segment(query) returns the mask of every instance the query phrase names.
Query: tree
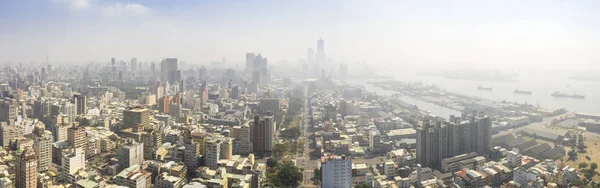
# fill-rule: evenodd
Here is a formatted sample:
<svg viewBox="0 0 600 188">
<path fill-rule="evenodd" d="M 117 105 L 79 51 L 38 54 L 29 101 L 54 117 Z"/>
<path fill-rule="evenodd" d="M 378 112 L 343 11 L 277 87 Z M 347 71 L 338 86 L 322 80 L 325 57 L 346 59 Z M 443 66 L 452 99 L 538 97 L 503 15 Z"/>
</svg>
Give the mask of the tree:
<svg viewBox="0 0 600 188">
<path fill-rule="evenodd" d="M 597 163 L 591 163 L 590 168 L 592 171 L 595 171 L 598 167 Z"/>
<path fill-rule="evenodd" d="M 278 160 L 272 157 L 270 158 L 268 158 L 266 162 L 266 164 L 269 168 L 273 168 L 277 166 L 278 164 Z"/>
<path fill-rule="evenodd" d="M 578 153 L 574 152 L 574 150 L 571 150 L 568 152 L 569 160 L 575 160 L 577 156 L 577 154 Z"/>
<path fill-rule="evenodd" d="M 584 175 L 586 179 L 591 180 L 591 179 L 594 175 L 594 171 L 590 170 L 585 170 Z"/>
<path fill-rule="evenodd" d="M 287 149 L 285 145 L 280 143 L 278 143 L 273 146 L 273 151 L 272 151 L 274 156 L 277 157 L 282 157 L 285 153 L 286 151 L 287 153 Z"/>
<path fill-rule="evenodd" d="M 369 188 L 368 184 L 363 182 L 363 183 L 356 185 L 355 188 Z"/>
<path fill-rule="evenodd" d="M 585 183 L 582 179 L 579 179 L 575 180 L 572 184 L 573 186 L 577 186 L 580 187 L 584 185 Z"/>
<path fill-rule="evenodd" d="M 582 169 L 586 168 L 588 165 L 586 162 L 582 162 L 580 163 L 579 164 L 579 168 Z"/>
<path fill-rule="evenodd" d="M 316 169 L 315 167 L 314 172 L 314 178 L 318 180 L 316 181 L 320 181 L 321 179 L 321 173 L 320 169 Z"/>
<path fill-rule="evenodd" d="M 296 139 L 300 136 L 301 132 L 299 127 L 295 126 L 294 127 L 288 128 L 282 131 L 280 135 L 282 137 L 288 139 Z"/>
<path fill-rule="evenodd" d="M 300 168 L 296 167 L 293 163 L 292 161 L 283 161 L 278 165 L 278 169 L 279 171 L 277 175 L 277 179 L 278 181 L 275 185 L 279 187 L 292 187 L 298 185 L 298 181 L 299 182 L 303 179 L 303 175 Z"/>
</svg>

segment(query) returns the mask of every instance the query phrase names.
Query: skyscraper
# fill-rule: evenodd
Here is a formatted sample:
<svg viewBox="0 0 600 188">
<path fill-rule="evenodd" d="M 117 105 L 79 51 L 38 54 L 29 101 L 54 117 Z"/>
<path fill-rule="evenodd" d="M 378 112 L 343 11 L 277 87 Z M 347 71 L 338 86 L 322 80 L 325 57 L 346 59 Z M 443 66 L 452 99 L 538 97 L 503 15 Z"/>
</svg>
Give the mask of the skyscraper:
<svg viewBox="0 0 600 188">
<path fill-rule="evenodd" d="M 270 112 L 262 118 L 258 115 L 255 116 L 253 125 L 251 130 L 252 134 L 252 141 L 254 153 L 266 155 L 270 155 L 272 151 L 273 145 L 273 141 L 275 129 L 275 123 L 273 120 L 273 112 Z"/>
<path fill-rule="evenodd" d="M 247 53 L 246 56 L 246 71 L 252 72 L 253 70 L 254 72 L 254 64 L 255 54 L 253 53 Z"/>
<path fill-rule="evenodd" d="M 137 72 L 138 70 L 138 65 L 137 58 L 132 58 L 130 63 L 131 65 L 131 72 Z"/>
<path fill-rule="evenodd" d="M 83 115 L 87 114 L 87 110 L 86 97 L 85 95 L 77 94 L 75 94 L 73 100 L 74 105 L 75 103 L 76 109 L 76 114 L 79 115 Z"/>
<path fill-rule="evenodd" d="M 422 127 L 417 129 L 417 151 L 416 158 L 418 163 L 426 167 L 440 168 L 442 159 L 472 152 L 476 152 L 480 155 L 487 155 L 491 146 L 491 121 L 489 117 L 477 116 L 474 115 L 470 116 L 463 115 L 462 117 L 457 117 L 451 116 L 449 121 L 433 120 L 425 120 Z"/>
<path fill-rule="evenodd" d="M 321 64 L 325 63 L 326 61 L 326 55 L 324 49 L 324 41 L 321 39 L 320 38 L 317 42 L 317 50 L 316 59 L 316 63 Z"/>
<path fill-rule="evenodd" d="M 267 65 L 268 63 L 267 58 L 264 57 L 260 54 L 253 59 L 253 71 L 261 71 L 265 69 L 267 69 Z"/>
<path fill-rule="evenodd" d="M 180 76 L 178 80 L 178 75 L 176 75 L 178 70 L 178 63 L 177 58 L 165 58 L 161 63 L 161 79 L 163 82 L 167 81 L 172 84 L 180 80 Z"/>
<path fill-rule="evenodd" d="M 307 60 L 305 60 L 309 63 L 314 63 L 314 52 L 313 48 L 308 48 L 307 53 Z"/>
<path fill-rule="evenodd" d="M 35 153 L 31 148 L 28 148 L 24 150 L 19 150 L 16 152 L 17 156 L 16 163 L 16 187 L 20 188 L 24 188 L 37 187 L 37 176 L 39 172 L 37 170 L 38 166 L 37 165 L 37 161 Z"/>
</svg>

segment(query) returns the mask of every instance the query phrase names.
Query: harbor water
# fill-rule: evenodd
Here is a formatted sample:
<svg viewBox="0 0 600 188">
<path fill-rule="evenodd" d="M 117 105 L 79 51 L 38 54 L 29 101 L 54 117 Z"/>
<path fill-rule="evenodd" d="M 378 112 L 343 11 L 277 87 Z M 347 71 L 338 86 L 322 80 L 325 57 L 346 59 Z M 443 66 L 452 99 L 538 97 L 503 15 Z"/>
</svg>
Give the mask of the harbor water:
<svg viewBox="0 0 600 188">
<path fill-rule="evenodd" d="M 427 85 L 435 85 L 442 89 L 452 92 L 478 97 L 495 101 L 500 101 L 505 100 L 511 102 L 525 103 L 534 105 L 538 105 L 543 108 L 555 110 L 553 109 L 565 108 L 570 111 L 594 114 L 600 114 L 600 81 L 571 80 L 564 78 L 567 76 L 556 76 L 555 74 L 541 73 L 530 73 L 520 74 L 519 81 L 513 82 L 496 82 L 454 79 L 450 79 L 439 77 L 420 75 L 414 73 L 402 74 L 387 73 L 392 76 L 397 80 L 405 82 L 420 82 Z M 552 97 L 551 94 L 557 90 L 564 93 L 585 95 L 585 99 L 565 98 Z M 513 91 L 517 89 L 524 91 L 532 91 L 532 95 L 517 94 Z M 491 87 L 493 91 L 481 90 L 476 88 L 479 86 Z"/>
</svg>

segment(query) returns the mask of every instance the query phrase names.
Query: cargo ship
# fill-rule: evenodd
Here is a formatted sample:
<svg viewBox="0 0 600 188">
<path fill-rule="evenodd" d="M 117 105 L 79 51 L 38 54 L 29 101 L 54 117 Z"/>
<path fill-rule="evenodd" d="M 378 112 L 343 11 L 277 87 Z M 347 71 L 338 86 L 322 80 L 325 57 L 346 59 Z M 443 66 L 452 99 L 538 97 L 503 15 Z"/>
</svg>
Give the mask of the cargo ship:
<svg viewBox="0 0 600 188">
<path fill-rule="evenodd" d="M 491 91 L 494 89 L 491 87 L 484 87 L 480 85 L 476 88 L 479 90 L 484 90 Z"/>
<path fill-rule="evenodd" d="M 558 91 L 556 91 L 550 95 L 554 97 L 571 98 L 584 99 L 585 97 L 585 95 L 570 94 L 562 93 Z"/>
<path fill-rule="evenodd" d="M 515 94 L 519 94 L 532 95 L 532 91 L 528 91 L 520 90 L 517 89 L 515 90 L 514 91 Z"/>
</svg>

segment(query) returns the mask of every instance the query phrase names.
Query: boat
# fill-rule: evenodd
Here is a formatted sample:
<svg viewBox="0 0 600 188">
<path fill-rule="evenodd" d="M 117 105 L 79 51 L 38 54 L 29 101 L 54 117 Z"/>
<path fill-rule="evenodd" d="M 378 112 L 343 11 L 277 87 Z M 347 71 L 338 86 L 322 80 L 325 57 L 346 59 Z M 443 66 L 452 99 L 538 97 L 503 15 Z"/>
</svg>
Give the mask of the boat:
<svg viewBox="0 0 600 188">
<path fill-rule="evenodd" d="M 484 90 L 491 91 L 494 89 L 491 87 L 484 87 L 480 85 L 479 85 L 477 89 L 480 90 Z"/>
<path fill-rule="evenodd" d="M 571 98 L 584 99 L 585 97 L 585 95 L 570 94 L 562 93 L 558 91 L 556 91 L 550 96 L 556 97 L 567 98 Z"/>
<path fill-rule="evenodd" d="M 532 91 L 528 91 L 520 90 L 517 89 L 515 90 L 514 91 L 515 94 L 520 94 L 531 95 L 532 93 Z"/>
</svg>

